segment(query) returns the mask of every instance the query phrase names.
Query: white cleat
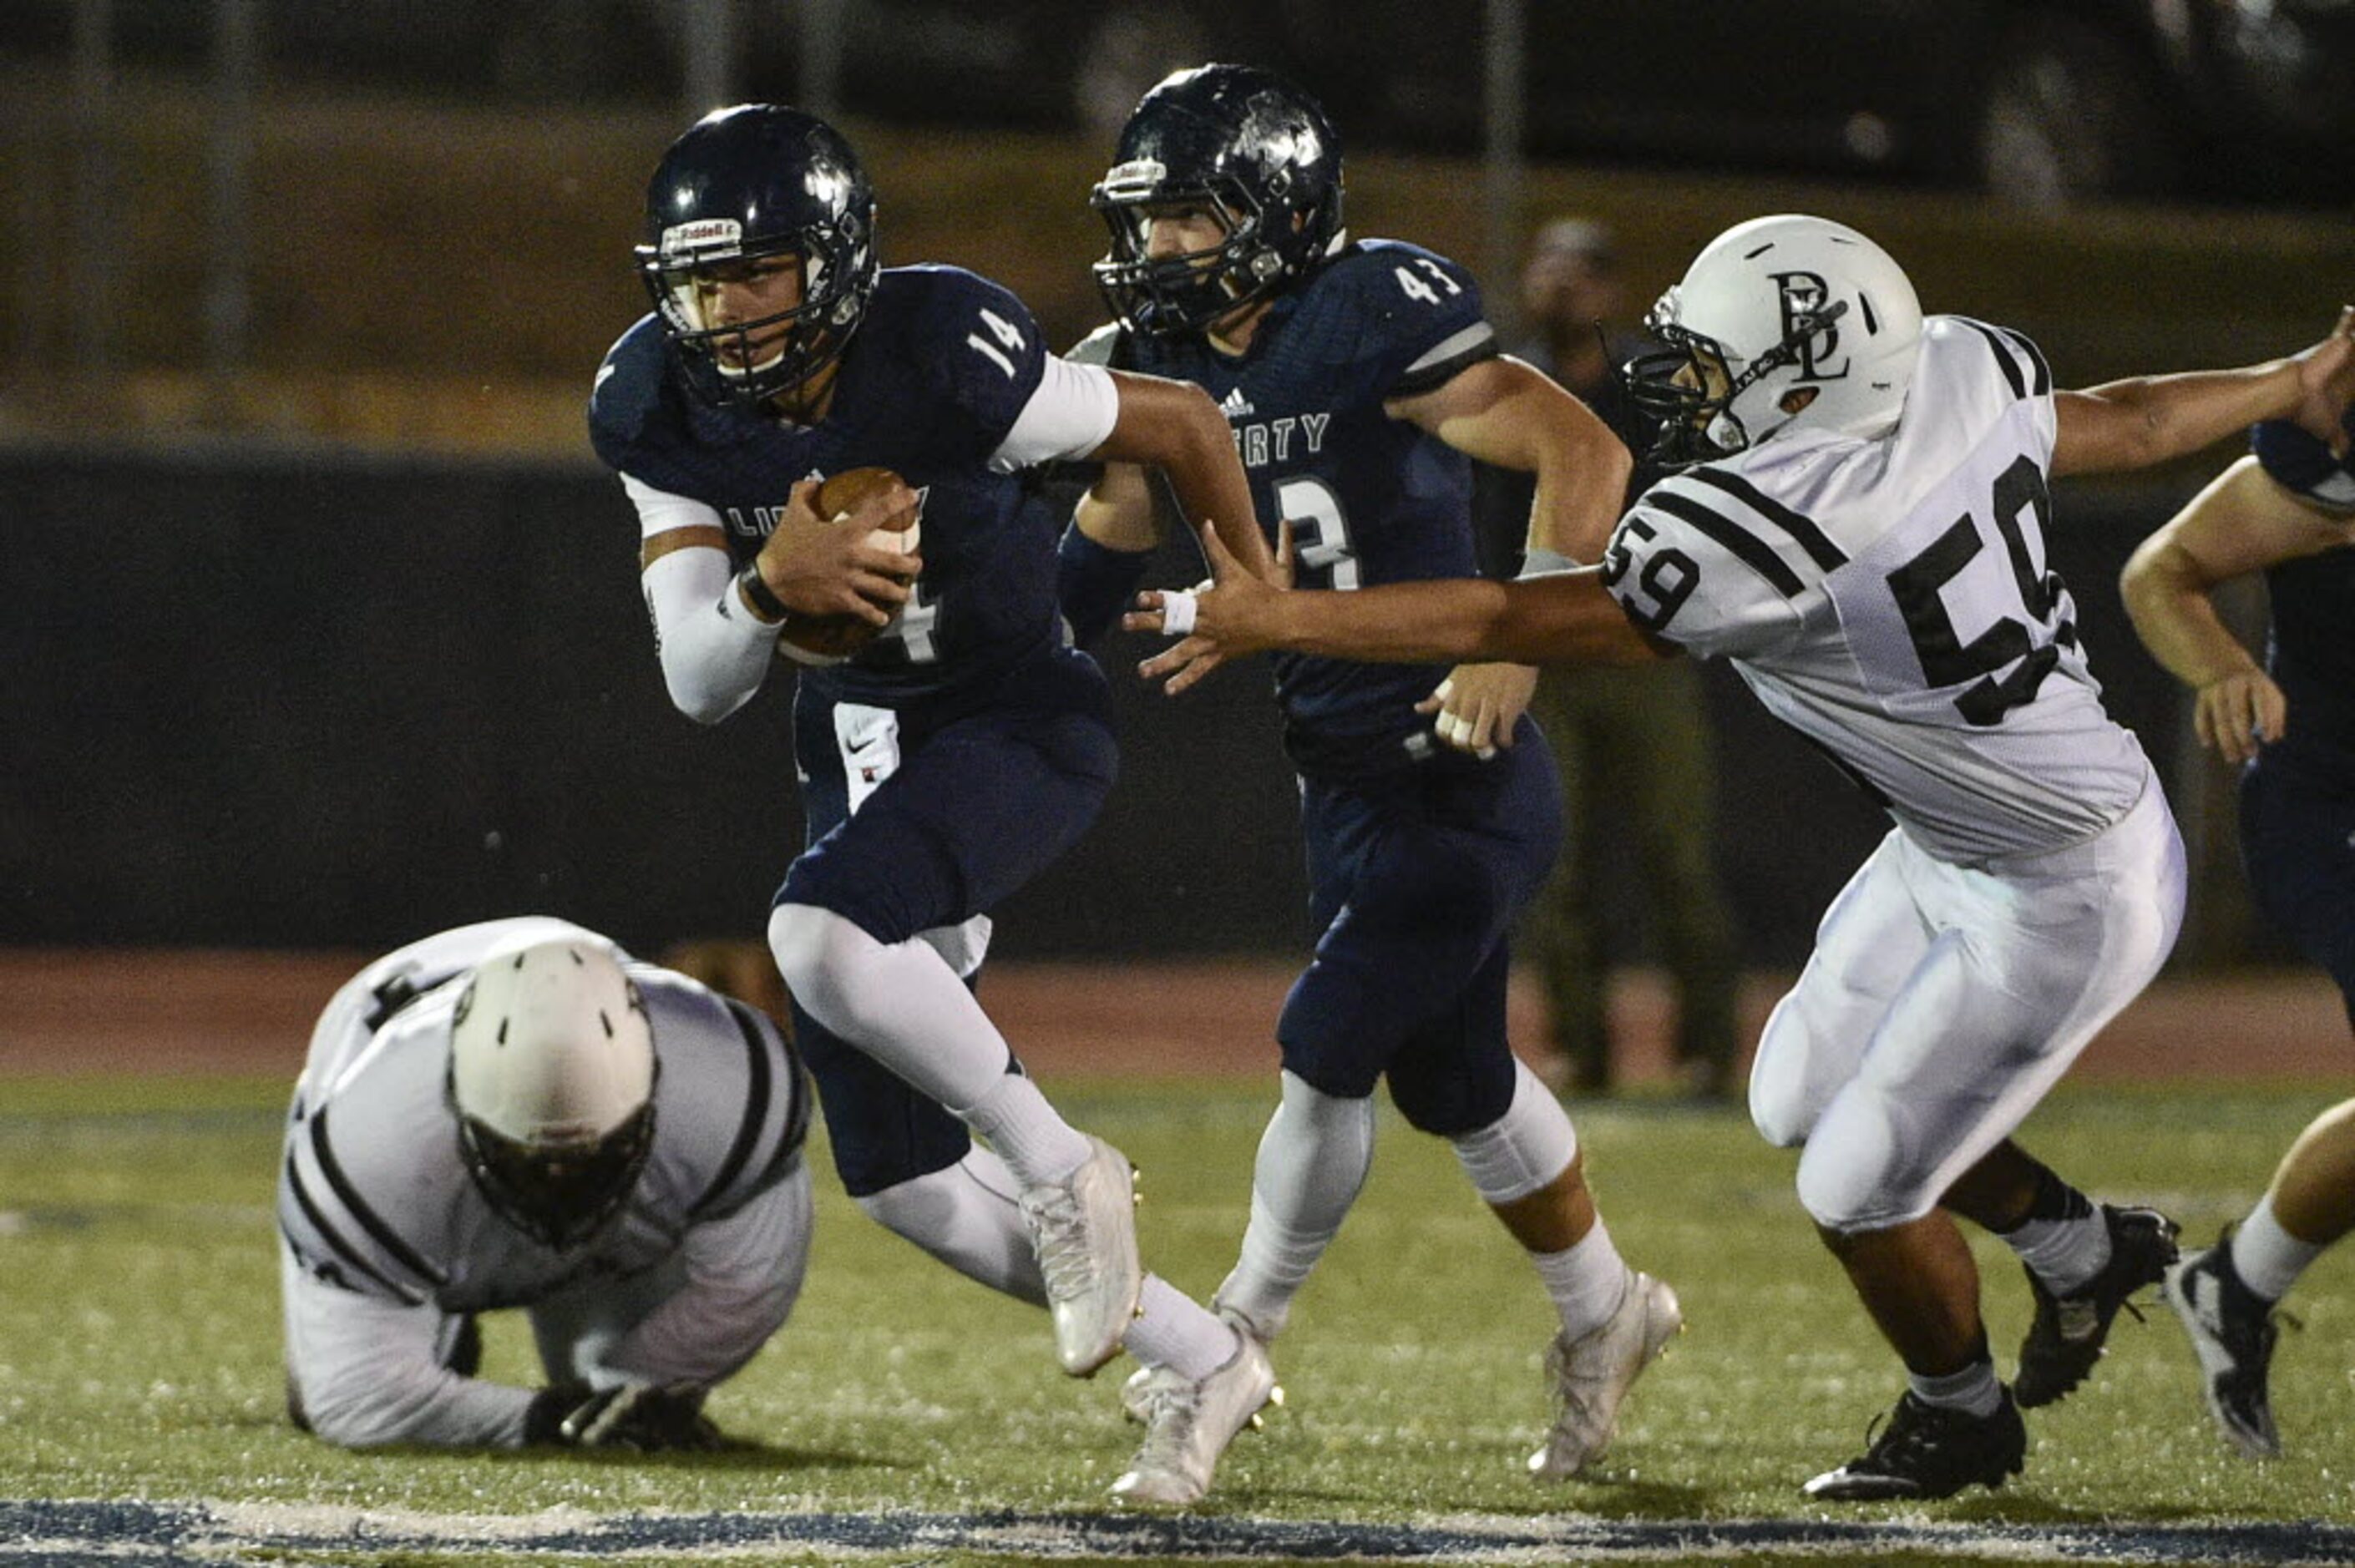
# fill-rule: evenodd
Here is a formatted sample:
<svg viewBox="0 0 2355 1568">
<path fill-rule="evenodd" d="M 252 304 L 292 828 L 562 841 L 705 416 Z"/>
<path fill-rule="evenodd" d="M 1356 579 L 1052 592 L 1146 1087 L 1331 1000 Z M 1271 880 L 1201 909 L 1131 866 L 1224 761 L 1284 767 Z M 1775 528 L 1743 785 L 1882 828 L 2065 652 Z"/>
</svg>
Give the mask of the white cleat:
<svg viewBox="0 0 2355 1568">
<path fill-rule="evenodd" d="M 1143 1281 L 1135 1223 L 1134 1173 L 1125 1157 L 1101 1139 L 1089 1136 L 1092 1154 L 1064 1181 L 1025 1187 L 1018 1202 L 1045 1281 L 1060 1364 L 1071 1376 L 1090 1376 L 1118 1353 L 1124 1337 L 1137 1310 Z"/>
<path fill-rule="evenodd" d="M 1238 1325 L 1239 1348 L 1234 1358 L 1199 1382 L 1190 1382 L 1170 1368 L 1160 1368 L 1130 1379 L 1123 1393 L 1124 1404 L 1141 1409 L 1147 1434 L 1129 1468 L 1112 1484 L 1111 1494 L 1118 1502 L 1179 1507 L 1198 1502 L 1208 1494 L 1215 1467 L 1231 1441 L 1244 1427 L 1259 1425 L 1262 1408 L 1283 1401 L 1264 1344 Z"/>
<path fill-rule="evenodd" d="M 1614 1436 L 1618 1409 L 1629 1387 L 1684 1325 L 1677 1293 L 1665 1283 L 1639 1271 L 1634 1274 L 1619 1307 L 1608 1320 L 1574 1341 L 1558 1334 L 1545 1359 L 1557 1414 L 1543 1446 L 1529 1456 L 1526 1467 L 1539 1480 L 1557 1480 L 1575 1475 L 1600 1457 Z"/>
</svg>

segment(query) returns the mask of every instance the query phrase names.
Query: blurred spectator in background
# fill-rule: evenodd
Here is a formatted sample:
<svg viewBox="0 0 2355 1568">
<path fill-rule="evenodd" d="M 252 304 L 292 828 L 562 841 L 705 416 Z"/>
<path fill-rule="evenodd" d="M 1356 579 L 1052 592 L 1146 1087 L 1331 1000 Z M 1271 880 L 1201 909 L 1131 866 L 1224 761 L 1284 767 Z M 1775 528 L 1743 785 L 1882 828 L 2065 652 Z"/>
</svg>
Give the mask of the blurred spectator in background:
<svg viewBox="0 0 2355 1568">
<path fill-rule="evenodd" d="M 2243 855 L 2259 906 L 2337 980 L 2355 1021 L 2355 471 L 2345 456 L 2292 423 L 2257 426 L 2254 456 L 2239 460 L 2135 553 L 2121 578 L 2126 605 L 2152 655 L 2194 691 L 2199 739 L 2239 765 Z M 2324 1249 L 2355 1228 L 2355 1100 L 2343 1101 L 2316 1117 L 2281 1160 L 2265 1196 L 2211 1247 L 2188 1254 L 2167 1279 L 2166 1293 L 2198 1351 L 2207 1404 L 2223 1436 L 2245 1456 L 2266 1458 L 2281 1452 L 2267 1389 L 2275 1305 Z M 2209 596 L 2217 586 L 2262 570 L 2273 612 L 2267 660 L 2263 667 L 2224 625 Z"/>
<path fill-rule="evenodd" d="M 1608 959 L 1601 932 L 1614 860 L 1604 829 L 1618 827 L 1632 836 L 1641 895 L 1678 1003 L 1674 1054 L 1687 1087 L 1699 1098 L 1728 1098 L 1736 1063 L 1737 954 L 1731 921 L 1712 863 L 1714 768 L 1700 662 L 1667 661 L 1646 666 L 1555 672 L 1538 683 L 1529 705 L 1552 747 L 1566 799 L 1564 846 L 1547 885 L 1524 916 L 1524 949 L 1540 968 L 1564 1086 L 1582 1094 L 1608 1093 L 1615 1084 L 1605 988 Z M 1515 350 L 1584 401 L 1636 452 L 1650 445 L 1651 425 L 1627 401 L 1614 371 L 1646 344 L 1607 329 L 1625 306 L 1614 238 L 1608 227 L 1587 217 L 1561 217 L 1537 231 L 1520 275 L 1522 302 L 1533 335 Z M 1534 486 L 1529 474 L 1483 465 L 1476 477 L 1476 516 L 1485 559 L 1497 576 L 1518 569 L 1518 546 L 1528 524 Z M 1628 493 L 1641 493 L 1658 471 L 1639 461 Z"/>
</svg>

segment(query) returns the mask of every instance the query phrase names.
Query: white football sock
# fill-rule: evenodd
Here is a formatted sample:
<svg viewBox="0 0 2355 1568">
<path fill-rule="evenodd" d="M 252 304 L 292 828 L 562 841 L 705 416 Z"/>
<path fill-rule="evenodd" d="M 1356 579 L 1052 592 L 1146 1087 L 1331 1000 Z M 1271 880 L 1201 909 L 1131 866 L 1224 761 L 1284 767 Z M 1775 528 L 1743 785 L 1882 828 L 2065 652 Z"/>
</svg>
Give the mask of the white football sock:
<svg viewBox="0 0 2355 1568">
<path fill-rule="evenodd" d="M 1598 1213 L 1591 1229 L 1572 1246 L 1560 1252 L 1529 1254 L 1558 1312 L 1565 1333 L 1575 1340 L 1601 1326 L 1617 1310 L 1633 1281 L 1633 1274 L 1617 1252 L 1602 1217 Z"/>
<path fill-rule="evenodd" d="M 2280 1301 L 2305 1270 L 2326 1248 L 2304 1242 L 2287 1233 L 2275 1216 L 2269 1192 L 2235 1230 L 2229 1251 L 2233 1270 L 2254 1293 L 2269 1301 Z"/>
<path fill-rule="evenodd" d="M 1219 1317 L 1155 1275 L 1146 1275 L 1137 1314 L 1124 1333 L 1123 1346 L 1142 1364 L 1149 1368 L 1167 1367 L 1190 1382 L 1200 1382 L 1233 1359 L 1240 1346 L 1235 1330 Z"/>
<path fill-rule="evenodd" d="M 1286 1070 L 1280 1075 L 1281 1100 L 1259 1141 L 1250 1216 L 1238 1263 L 1214 1296 L 1214 1302 L 1242 1313 L 1263 1338 L 1272 1340 L 1284 1327 L 1293 1298 L 1333 1239 L 1367 1178 L 1372 1156 L 1374 1109 L 1370 1098 L 1341 1098 L 1325 1095 Z"/>
<path fill-rule="evenodd" d="M 1991 1359 L 1980 1359 L 1954 1373 L 1934 1376 L 1908 1372 L 1909 1387 L 1918 1399 L 1931 1405 L 1961 1410 L 1975 1416 L 1990 1416 L 2001 1407 L 2002 1391 Z"/>
<path fill-rule="evenodd" d="M 1032 1244 L 1016 1202 L 1018 1185 L 996 1154 L 976 1147 L 956 1164 L 857 1199 L 858 1205 L 879 1223 L 970 1278 L 1000 1292 L 1036 1306 L 1046 1305 L 1044 1287 Z"/>
<path fill-rule="evenodd" d="M 2112 1251 L 2106 1221 L 2097 1205 L 2090 1215 L 2061 1220 L 2030 1219 L 1998 1235 L 2054 1295 L 2066 1296 L 2083 1287 L 2106 1266 Z"/>
<path fill-rule="evenodd" d="M 1092 1153 L 1086 1138 L 1062 1119 L 1030 1079 L 1018 1074 L 1003 1074 L 982 1097 L 968 1107 L 948 1107 L 987 1139 L 1019 1183 L 1025 1186 L 1062 1180 L 1081 1166 Z"/>
</svg>

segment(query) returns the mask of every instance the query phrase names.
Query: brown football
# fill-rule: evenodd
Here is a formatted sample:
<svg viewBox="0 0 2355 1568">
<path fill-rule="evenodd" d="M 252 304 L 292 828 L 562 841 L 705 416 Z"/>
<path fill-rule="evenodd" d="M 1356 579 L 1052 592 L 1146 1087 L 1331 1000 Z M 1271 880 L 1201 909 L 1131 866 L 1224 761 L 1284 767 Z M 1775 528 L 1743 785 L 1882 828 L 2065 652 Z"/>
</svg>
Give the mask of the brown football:
<svg viewBox="0 0 2355 1568">
<path fill-rule="evenodd" d="M 779 635 L 779 653 L 798 663 L 819 666 L 839 662 L 851 657 L 883 630 L 854 616 L 795 617 Z M 820 517 L 838 522 L 875 493 L 900 482 L 899 474 L 885 467 L 858 467 L 825 478 L 811 501 Z M 870 534 L 869 543 L 903 552 L 914 549 L 921 507 L 916 503 L 881 520 Z"/>
</svg>

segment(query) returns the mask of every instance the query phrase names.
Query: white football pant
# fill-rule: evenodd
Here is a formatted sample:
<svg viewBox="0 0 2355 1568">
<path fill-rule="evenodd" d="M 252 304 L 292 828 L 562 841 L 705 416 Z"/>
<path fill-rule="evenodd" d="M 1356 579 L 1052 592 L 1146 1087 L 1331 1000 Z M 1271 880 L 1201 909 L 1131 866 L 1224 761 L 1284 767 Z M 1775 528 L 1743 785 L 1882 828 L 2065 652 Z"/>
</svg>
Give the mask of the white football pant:
<svg viewBox="0 0 2355 1568">
<path fill-rule="evenodd" d="M 2094 1035 L 2155 977 L 2178 935 L 2185 902 L 2186 862 L 2178 831 L 2155 779 L 2126 817 L 2093 840 L 2061 851 L 2004 857 L 1969 869 L 1933 858 L 1901 831 L 1891 831 L 1833 902 L 1798 984 L 1778 1003 L 1764 1030 L 1750 1079 L 1750 1106 L 1755 1125 L 1771 1144 L 1805 1147 L 1796 1180 L 1800 1202 L 1817 1224 L 1839 1233 L 1887 1229 L 1929 1213 L 1950 1185 L 2019 1125 Z"/>
</svg>

